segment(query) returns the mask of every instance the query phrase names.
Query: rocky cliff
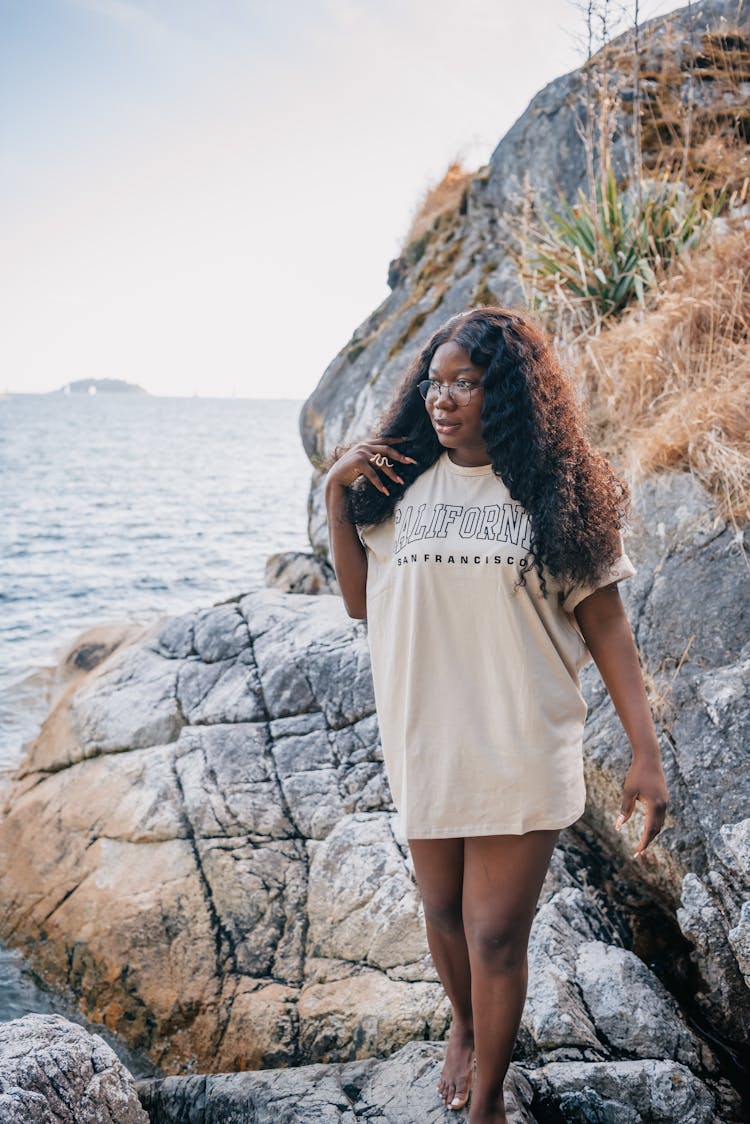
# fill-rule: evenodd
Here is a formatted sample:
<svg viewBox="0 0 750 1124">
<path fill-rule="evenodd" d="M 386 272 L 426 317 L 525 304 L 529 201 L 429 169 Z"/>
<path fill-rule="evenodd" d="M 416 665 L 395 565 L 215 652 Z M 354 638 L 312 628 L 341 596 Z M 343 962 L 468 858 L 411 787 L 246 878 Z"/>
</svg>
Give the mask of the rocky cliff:
<svg viewBox="0 0 750 1124">
<path fill-rule="evenodd" d="M 558 78 L 542 90 L 496 147 L 489 164 L 471 180 L 458 207 L 437 217 L 431 230 L 405 248 L 388 272 L 392 292 L 359 327 L 330 364 L 302 410 L 300 425 L 304 446 L 315 468 L 310 494 L 309 531 L 312 547 L 323 556 L 328 552 L 320 469 L 337 445 L 365 437 L 424 340 L 448 317 L 477 303 L 518 303 L 523 299 L 514 257 L 518 230 L 529 201 L 537 208 L 557 203 L 559 190 L 571 201 L 586 183 L 585 127 L 587 115 L 586 72 L 584 68 Z M 670 139 L 681 149 L 684 124 L 680 119 L 689 88 L 694 107 L 691 129 L 696 176 L 705 182 L 735 138 L 740 136 L 743 153 L 732 155 L 732 171 L 723 168 L 732 182 L 750 173 L 745 147 L 748 137 L 747 96 L 750 80 L 750 19 L 746 0 L 708 0 L 651 21 L 642 28 L 640 61 L 643 114 L 643 162 L 647 169 L 658 164 Z M 609 44 L 593 61 L 613 95 L 611 158 L 617 178 L 625 184 L 633 178 L 632 37 L 628 32 Z"/>
</svg>

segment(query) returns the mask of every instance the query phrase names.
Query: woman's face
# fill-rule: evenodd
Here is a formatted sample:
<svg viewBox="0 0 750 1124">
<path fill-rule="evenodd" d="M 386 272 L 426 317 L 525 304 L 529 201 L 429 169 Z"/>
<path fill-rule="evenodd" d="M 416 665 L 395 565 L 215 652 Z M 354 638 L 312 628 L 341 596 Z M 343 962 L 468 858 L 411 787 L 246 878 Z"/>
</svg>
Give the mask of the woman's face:
<svg viewBox="0 0 750 1124">
<path fill-rule="evenodd" d="M 459 466 L 472 467 L 489 463 L 486 446 L 481 434 L 481 414 L 484 391 L 480 386 L 484 370 L 473 365 L 467 352 L 453 341 L 449 341 L 436 348 L 428 373 L 429 379 L 441 384 L 439 397 L 428 396 L 425 405 L 441 445 L 449 451 L 450 459 Z M 469 402 L 465 405 L 458 405 L 450 396 L 445 387 L 468 387 L 472 388 Z"/>
</svg>

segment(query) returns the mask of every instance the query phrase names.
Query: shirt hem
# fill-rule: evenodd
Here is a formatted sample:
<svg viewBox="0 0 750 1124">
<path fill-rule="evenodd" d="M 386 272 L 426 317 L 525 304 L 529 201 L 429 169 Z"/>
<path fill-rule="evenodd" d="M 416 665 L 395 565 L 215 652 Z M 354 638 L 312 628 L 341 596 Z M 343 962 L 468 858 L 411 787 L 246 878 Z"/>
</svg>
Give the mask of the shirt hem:
<svg viewBox="0 0 750 1124">
<path fill-rule="evenodd" d="M 581 810 L 553 820 L 536 821 L 528 826 L 519 827 L 517 821 L 511 825 L 497 824 L 479 825 L 475 824 L 442 829 L 407 830 L 402 824 L 403 835 L 408 839 L 457 838 L 503 835 L 521 835 L 534 830 L 559 830 L 572 826 L 583 814 L 585 807 L 585 803 Z"/>
</svg>

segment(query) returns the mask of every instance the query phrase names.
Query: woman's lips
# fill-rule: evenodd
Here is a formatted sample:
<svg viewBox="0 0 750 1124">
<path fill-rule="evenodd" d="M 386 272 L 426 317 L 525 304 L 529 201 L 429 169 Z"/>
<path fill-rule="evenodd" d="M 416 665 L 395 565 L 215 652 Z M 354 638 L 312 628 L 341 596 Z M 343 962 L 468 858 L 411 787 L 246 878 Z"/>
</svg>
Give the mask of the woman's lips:
<svg viewBox="0 0 750 1124">
<path fill-rule="evenodd" d="M 454 422 L 442 421 L 435 419 L 433 423 L 435 429 L 439 432 L 447 433 L 454 430 L 460 426 L 460 422 Z"/>
</svg>

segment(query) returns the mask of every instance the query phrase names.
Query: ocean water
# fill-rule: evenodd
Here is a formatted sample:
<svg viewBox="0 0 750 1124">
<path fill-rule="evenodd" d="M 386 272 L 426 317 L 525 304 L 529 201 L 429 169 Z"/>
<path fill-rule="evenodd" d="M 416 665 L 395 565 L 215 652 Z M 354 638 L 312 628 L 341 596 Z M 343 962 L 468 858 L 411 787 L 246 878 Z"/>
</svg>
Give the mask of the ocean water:
<svg viewBox="0 0 750 1124">
<path fill-rule="evenodd" d="M 91 625 L 109 622 L 149 623 L 166 613 L 179 613 L 262 587 L 265 559 L 274 551 L 307 549 L 306 502 L 311 470 L 297 433 L 300 402 L 240 399 L 174 398 L 121 394 L 77 395 L 9 395 L 0 402 L 0 775 L 17 765 L 24 744 L 35 735 L 50 703 L 55 664 L 79 633 Z M 0 949 L 0 1021 L 35 1010 L 61 1010 L 60 1001 L 39 988 L 16 954 Z"/>
</svg>

